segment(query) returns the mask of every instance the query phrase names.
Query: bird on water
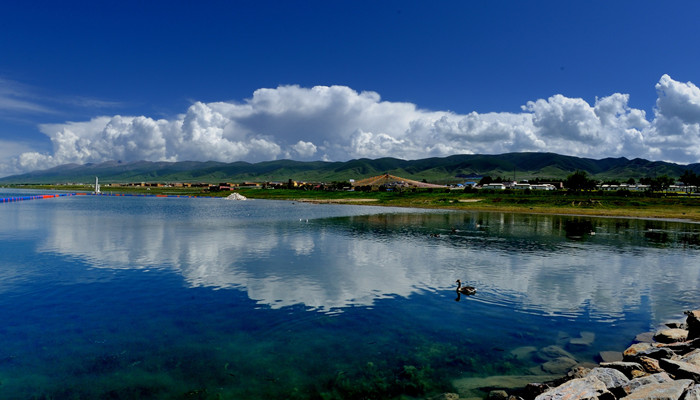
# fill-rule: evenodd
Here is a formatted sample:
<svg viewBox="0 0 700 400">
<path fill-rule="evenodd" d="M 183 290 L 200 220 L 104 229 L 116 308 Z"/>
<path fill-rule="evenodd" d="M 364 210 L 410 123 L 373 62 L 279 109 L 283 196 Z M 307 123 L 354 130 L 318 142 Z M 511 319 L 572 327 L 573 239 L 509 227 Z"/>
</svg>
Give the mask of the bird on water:
<svg viewBox="0 0 700 400">
<path fill-rule="evenodd" d="M 456 291 L 459 293 L 467 295 L 474 295 L 476 292 L 476 288 L 472 286 L 462 286 L 461 280 L 458 279 L 456 282 L 458 286 L 457 287 Z"/>
</svg>

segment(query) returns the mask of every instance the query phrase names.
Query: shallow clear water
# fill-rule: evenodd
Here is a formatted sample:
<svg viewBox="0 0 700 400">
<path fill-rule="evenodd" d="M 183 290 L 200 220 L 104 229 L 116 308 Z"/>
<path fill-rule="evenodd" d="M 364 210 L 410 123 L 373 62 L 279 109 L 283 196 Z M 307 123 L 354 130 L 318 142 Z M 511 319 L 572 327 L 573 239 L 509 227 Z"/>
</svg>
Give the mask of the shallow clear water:
<svg viewBox="0 0 700 400">
<path fill-rule="evenodd" d="M 637 333 L 648 331 L 700 304 L 700 225 L 676 222 L 492 213 L 432 211 L 268 201 L 135 197 L 75 196 L 0 204 L 0 399 L 191 398 L 210 399 L 307 398 L 391 398 L 403 394 L 418 397 L 445 391 L 457 391 L 467 397 L 466 377 L 543 374 L 542 360 L 523 348 L 559 345 L 580 362 L 594 362 L 599 351 L 624 349 Z M 455 279 L 478 288 L 477 296 L 456 296 Z M 571 338 L 595 337 L 586 345 L 572 345 Z"/>
</svg>

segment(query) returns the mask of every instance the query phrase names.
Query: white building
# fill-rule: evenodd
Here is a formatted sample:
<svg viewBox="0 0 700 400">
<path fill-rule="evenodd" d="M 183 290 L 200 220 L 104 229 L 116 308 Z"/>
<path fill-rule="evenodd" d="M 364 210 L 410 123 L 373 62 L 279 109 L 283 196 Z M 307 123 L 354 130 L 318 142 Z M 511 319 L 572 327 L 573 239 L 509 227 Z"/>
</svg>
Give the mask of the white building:
<svg viewBox="0 0 700 400">
<path fill-rule="evenodd" d="M 506 186 L 502 183 L 490 183 L 482 186 L 482 189 L 503 190 L 505 190 Z"/>
</svg>

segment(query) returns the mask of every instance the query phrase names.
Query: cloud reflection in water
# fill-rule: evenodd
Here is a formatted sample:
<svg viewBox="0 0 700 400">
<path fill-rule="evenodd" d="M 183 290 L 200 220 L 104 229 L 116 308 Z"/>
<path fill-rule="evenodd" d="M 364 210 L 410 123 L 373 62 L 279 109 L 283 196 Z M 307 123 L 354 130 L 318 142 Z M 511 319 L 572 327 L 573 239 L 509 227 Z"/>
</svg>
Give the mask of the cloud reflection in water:
<svg viewBox="0 0 700 400">
<path fill-rule="evenodd" d="M 647 297 L 654 313 L 680 312 L 679 303 L 697 301 L 696 289 L 700 280 L 700 252 L 697 247 L 698 225 L 671 222 L 492 213 L 399 213 L 313 218 L 313 207 L 309 221 L 287 218 L 259 220 L 235 216 L 235 211 L 216 208 L 230 206 L 217 203 L 206 215 L 191 210 L 180 214 L 169 211 L 148 215 L 122 213 L 79 212 L 58 208 L 49 214 L 49 233 L 41 251 L 56 252 L 81 259 L 97 268 L 134 269 L 170 269 L 180 274 L 189 285 L 243 290 L 262 306 L 276 308 L 301 304 L 313 310 L 329 312 L 352 306 L 370 306 L 379 299 L 452 289 L 457 277 L 480 288 L 472 300 L 522 311 L 564 316 L 588 313 L 595 318 L 616 320 L 627 309 L 638 308 Z M 295 205 L 288 203 L 275 212 L 293 212 Z M 649 236 L 655 229 L 666 234 Z M 263 201 L 254 207 L 267 207 Z"/>
</svg>

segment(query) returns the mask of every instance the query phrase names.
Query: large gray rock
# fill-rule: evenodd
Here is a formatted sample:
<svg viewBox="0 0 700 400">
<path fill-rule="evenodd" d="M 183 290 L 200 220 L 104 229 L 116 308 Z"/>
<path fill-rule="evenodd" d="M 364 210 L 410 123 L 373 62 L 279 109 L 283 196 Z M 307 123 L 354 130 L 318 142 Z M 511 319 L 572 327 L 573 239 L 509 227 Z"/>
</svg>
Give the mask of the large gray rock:
<svg viewBox="0 0 700 400">
<path fill-rule="evenodd" d="M 623 353 L 623 357 L 626 359 L 632 358 L 641 352 L 643 352 L 654 348 L 652 344 L 645 342 L 640 343 L 636 343 L 628 347 Z"/>
<path fill-rule="evenodd" d="M 686 322 L 687 328 L 689 332 L 688 339 L 693 339 L 700 338 L 700 310 L 694 310 L 686 312 L 687 317 Z"/>
<path fill-rule="evenodd" d="M 574 379 L 554 388 L 549 390 L 537 396 L 534 400 L 566 400 L 570 399 L 587 400 L 614 400 L 615 396 L 607 390 L 606 384 L 594 377 L 588 377 L 584 378 Z"/>
<path fill-rule="evenodd" d="M 667 344 L 660 345 L 657 347 L 662 347 L 670 350 L 677 354 L 681 355 L 686 354 L 700 347 L 700 337 L 699 339 L 695 339 L 682 342 L 678 342 Z"/>
<path fill-rule="evenodd" d="M 602 368 L 593 368 L 585 378 L 594 378 L 602 382 L 606 385 L 606 389 L 618 397 L 627 393 L 622 389 L 630 383 L 629 379 L 621 372 L 615 369 L 609 368 Z"/>
<path fill-rule="evenodd" d="M 696 384 L 687 390 L 685 396 L 682 400 L 700 400 L 700 384 Z"/>
<path fill-rule="evenodd" d="M 621 372 L 628 378 L 633 378 L 635 374 L 633 371 L 645 372 L 641 364 L 634 362 L 624 362 L 620 361 L 618 362 L 613 362 L 601 363 L 600 366 L 604 368 L 611 368 Z"/>
<path fill-rule="evenodd" d="M 659 363 L 661 367 L 670 374 L 675 376 L 678 379 L 692 379 L 695 383 L 700 383 L 700 367 L 696 365 L 682 361 L 671 360 L 665 359 L 660 359 Z"/>
<path fill-rule="evenodd" d="M 681 361 L 687 362 L 695 365 L 700 366 L 700 349 L 697 349 L 693 351 L 684 355 L 681 359 Z"/>
<path fill-rule="evenodd" d="M 659 362 L 657 359 L 650 358 L 650 357 L 641 356 L 637 358 L 638 362 L 644 369 L 644 371 L 650 374 L 655 374 L 661 372 L 665 371 L 660 367 Z"/>
<path fill-rule="evenodd" d="M 638 388 L 629 395 L 621 399 L 626 400 L 679 400 L 686 390 L 693 384 L 693 380 L 677 380 L 667 382 L 645 385 Z"/>
<path fill-rule="evenodd" d="M 684 329 L 665 329 L 658 332 L 654 335 L 654 340 L 661 343 L 669 343 L 682 342 L 688 340 L 688 336 L 689 332 Z"/>
<path fill-rule="evenodd" d="M 670 382 L 674 380 L 665 372 L 661 372 L 655 374 L 649 375 L 631 380 L 627 385 L 623 388 L 627 394 L 631 393 L 643 386 L 661 383 Z"/>
<path fill-rule="evenodd" d="M 627 361 L 637 362 L 640 357 L 647 357 L 659 360 L 663 358 L 672 358 L 675 354 L 671 349 L 664 347 L 652 347 L 645 350 L 638 351 L 632 355 L 625 355 L 624 360 Z"/>
</svg>

